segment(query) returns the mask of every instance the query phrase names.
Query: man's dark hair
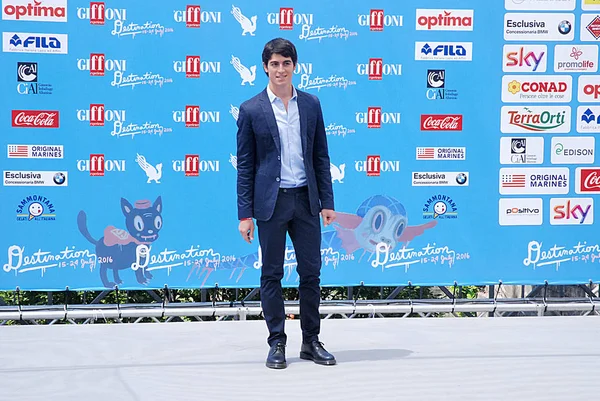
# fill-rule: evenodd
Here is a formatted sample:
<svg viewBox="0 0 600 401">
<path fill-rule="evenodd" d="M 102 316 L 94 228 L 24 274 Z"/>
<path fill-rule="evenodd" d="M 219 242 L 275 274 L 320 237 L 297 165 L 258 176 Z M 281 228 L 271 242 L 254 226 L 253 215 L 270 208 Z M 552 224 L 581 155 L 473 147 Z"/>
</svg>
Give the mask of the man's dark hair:
<svg viewBox="0 0 600 401">
<path fill-rule="evenodd" d="M 287 39 L 281 38 L 275 38 L 265 44 L 262 54 L 262 60 L 264 65 L 267 65 L 273 54 L 278 54 L 284 57 L 290 57 L 295 67 L 297 63 L 297 52 L 295 47 L 293 43 Z"/>
</svg>

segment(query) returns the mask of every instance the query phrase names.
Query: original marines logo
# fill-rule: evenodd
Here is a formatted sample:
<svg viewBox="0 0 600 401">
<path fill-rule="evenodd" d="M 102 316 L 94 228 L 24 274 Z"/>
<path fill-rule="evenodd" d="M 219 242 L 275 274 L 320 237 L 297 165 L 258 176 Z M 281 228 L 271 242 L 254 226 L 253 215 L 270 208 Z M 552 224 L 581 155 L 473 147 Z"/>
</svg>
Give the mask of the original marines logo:
<svg viewBox="0 0 600 401">
<path fill-rule="evenodd" d="M 458 216 L 458 209 L 456 204 L 454 200 L 448 196 L 439 194 L 429 198 L 426 202 L 423 208 L 423 219 L 456 219 Z"/>
</svg>

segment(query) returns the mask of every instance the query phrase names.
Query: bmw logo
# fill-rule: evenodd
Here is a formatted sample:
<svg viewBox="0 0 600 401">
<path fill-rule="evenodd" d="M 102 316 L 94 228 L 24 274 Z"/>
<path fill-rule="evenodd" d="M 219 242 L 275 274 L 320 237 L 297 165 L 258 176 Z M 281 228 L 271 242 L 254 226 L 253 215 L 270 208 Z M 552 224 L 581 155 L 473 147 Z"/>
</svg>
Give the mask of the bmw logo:
<svg viewBox="0 0 600 401">
<path fill-rule="evenodd" d="M 564 20 L 560 22 L 558 26 L 558 29 L 561 34 L 566 35 L 570 33 L 572 28 L 570 21 Z"/>
<path fill-rule="evenodd" d="M 456 182 L 460 185 L 464 185 L 467 181 L 467 175 L 464 173 L 458 173 L 456 177 Z"/>
<path fill-rule="evenodd" d="M 66 179 L 64 174 L 60 172 L 59 172 L 54 175 L 53 180 L 55 184 L 60 185 L 64 184 L 64 183 Z"/>
</svg>

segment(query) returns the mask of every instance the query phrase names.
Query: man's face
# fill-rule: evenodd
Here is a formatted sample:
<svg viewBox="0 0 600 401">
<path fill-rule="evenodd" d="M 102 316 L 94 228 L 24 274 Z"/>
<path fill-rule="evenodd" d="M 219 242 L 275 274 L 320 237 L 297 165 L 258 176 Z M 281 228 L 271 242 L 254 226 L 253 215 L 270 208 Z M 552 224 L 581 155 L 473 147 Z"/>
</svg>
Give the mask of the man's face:
<svg viewBox="0 0 600 401">
<path fill-rule="evenodd" d="M 268 74 L 270 83 L 275 86 L 287 86 L 291 85 L 294 70 L 295 66 L 290 57 L 284 57 L 278 54 L 273 54 L 270 59 L 267 65 L 263 65 L 265 72 Z"/>
</svg>

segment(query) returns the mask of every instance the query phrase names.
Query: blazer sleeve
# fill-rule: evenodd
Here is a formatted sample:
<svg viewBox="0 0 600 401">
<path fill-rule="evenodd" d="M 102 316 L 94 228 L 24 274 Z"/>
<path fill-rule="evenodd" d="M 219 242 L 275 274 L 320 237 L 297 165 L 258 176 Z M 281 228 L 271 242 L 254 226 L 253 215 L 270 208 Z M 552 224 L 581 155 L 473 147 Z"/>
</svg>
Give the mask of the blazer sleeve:
<svg viewBox="0 0 600 401">
<path fill-rule="evenodd" d="M 255 170 L 256 144 L 251 122 L 251 118 L 243 103 L 240 107 L 237 122 L 237 197 L 238 219 L 253 217 L 254 182 Z"/>
<path fill-rule="evenodd" d="M 318 191 L 322 209 L 329 209 L 334 210 L 334 200 L 330 168 L 330 160 L 322 110 L 319 99 L 315 97 L 318 115 L 314 142 L 313 161 L 317 183 Z"/>
</svg>

